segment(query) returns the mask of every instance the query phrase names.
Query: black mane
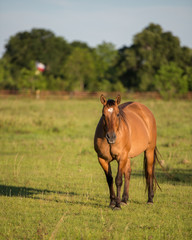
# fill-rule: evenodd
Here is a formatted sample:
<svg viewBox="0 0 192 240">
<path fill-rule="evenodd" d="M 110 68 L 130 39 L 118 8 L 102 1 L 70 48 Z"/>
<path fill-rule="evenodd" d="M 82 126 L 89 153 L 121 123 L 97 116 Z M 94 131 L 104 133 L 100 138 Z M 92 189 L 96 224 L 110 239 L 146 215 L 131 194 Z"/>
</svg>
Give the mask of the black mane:
<svg viewBox="0 0 192 240">
<path fill-rule="evenodd" d="M 107 104 L 108 107 L 114 106 L 115 105 L 115 101 L 111 99 L 108 99 Z"/>
<path fill-rule="evenodd" d="M 126 117 L 125 113 L 122 108 L 119 108 L 119 111 L 121 118 L 126 124 L 127 126 L 127 122 L 125 121 Z"/>
</svg>

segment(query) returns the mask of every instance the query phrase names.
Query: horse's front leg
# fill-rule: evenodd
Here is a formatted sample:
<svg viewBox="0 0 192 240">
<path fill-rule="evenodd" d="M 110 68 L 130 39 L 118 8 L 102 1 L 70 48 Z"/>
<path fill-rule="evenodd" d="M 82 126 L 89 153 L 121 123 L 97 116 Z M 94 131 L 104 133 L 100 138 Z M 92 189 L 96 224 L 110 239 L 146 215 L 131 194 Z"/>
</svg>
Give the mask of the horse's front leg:
<svg viewBox="0 0 192 240">
<path fill-rule="evenodd" d="M 110 195 L 110 205 L 108 206 L 113 207 L 114 207 L 116 203 L 115 200 L 115 194 L 113 186 L 113 180 L 111 168 L 110 163 L 106 162 L 104 159 L 100 158 L 98 158 L 99 162 L 103 169 L 105 173 L 107 182 L 108 184 Z"/>
<path fill-rule="evenodd" d="M 125 180 L 124 185 L 124 191 L 122 197 L 121 203 L 127 204 L 127 202 L 129 198 L 129 185 L 131 173 L 131 163 L 129 157 L 128 160 L 125 166 L 124 177 Z"/>
<path fill-rule="evenodd" d="M 120 159 L 118 162 L 118 170 L 117 175 L 115 180 L 117 189 L 117 191 L 116 204 L 115 209 L 121 209 L 121 205 L 120 207 L 121 201 L 121 191 L 122 181 L 123 183 L 122 179 L 123 173 L 124 173 L 127 160 L 127 158 L 122 158 L 124 159 Z"/>
</svg>

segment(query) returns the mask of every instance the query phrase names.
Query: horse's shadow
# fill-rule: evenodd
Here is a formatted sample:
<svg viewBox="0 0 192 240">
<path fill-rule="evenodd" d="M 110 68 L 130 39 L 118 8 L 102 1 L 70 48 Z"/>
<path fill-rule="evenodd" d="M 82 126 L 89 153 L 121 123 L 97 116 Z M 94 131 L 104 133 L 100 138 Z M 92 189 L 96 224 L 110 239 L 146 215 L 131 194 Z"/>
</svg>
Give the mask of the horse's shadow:
<svg viewBox="0 0 192 240">
<path fill-rule="evenodd" d="M 78 204 L 84 206 L 100 207 L 104 208 L 107 207 L 104 202 L 103 204 L 98 202 L 94 197 L 89 196 L 89 200 L 85 200 L 84 193 L 81 194 L 73 191 L 60 191 L 44 189 L 39 189 L 27 187 L 18 186 L 0 185 L 0 196 L 13 197 L 19 197 L 43 200 L 46 201 L 51 201 L 70 204 Z M 172 169 L 172 171 L 165 172 L 161 170 L 158 169 L 156 172 L 156 176 L 157 180 L 160 184 L 163 183 L 168 183 L 173 185 L 182 184 L 187 185 L 191 185 L 192 183 L 192 169 Z M 136 170 L 132 172 L 132 178 L 137 177 L 141 178 L 143 175 L 142 171 L 138 171 Z M 57 197 L 50 197 L 51 195 Z"/>
<path fill-rule="evenodd" d="M 95 202 L 95 199 L 89 198 L 89 201 L 83 201 L 83 193 L 81 197 L 80 194 L 72 191 L 71 192 L 57 191 L 50 190 L 44 189 L 39 189 L 24 187 L 10 186 L 4 185 L 0 185 L 0 196 L 13 197 L 19 197 L 35 199 L 40 199 L 45 201 L 64 202 L 68 204 L 79 204 L 85 206 L 89 205 L 95 207 L 105 207 L 105 206 Z M 45 197 L 53 194 L 56 196 L 61 196 L 61 199 L 57 197 L 57 198 L 52 197 L 54 198 Z M 75 195 L 77 198 L 74 199 Z"/>
<path fill-rule="evenodd" d="M 10 186 L 4 185 L 0 185 L 0 196 L 17 197 L 34 198 L 35 195 L 43 195 L 41 196 L 52 193 L 55 194 L 71 195 L 77 195 L 77 193 L 73 192 L 67 192 L 57 191 L 53 191 L 45 189 L 44 190 L 40 189 L 37 189 L 25 187 Z"/>
<path fill-rule="evenodd" d="M 178 184 L 191 185 L 192 183 L 192 169 L 179 169 L 161 170 L 157 169 L 155 172 L 156 178 L 159 183 L 168 183 L 174 185 Z M 132 172 L 132 176 L 135 177 L 144 177 L 144 173 L 142 171 L 138 171 L 136 170 Z"/>
</svg>

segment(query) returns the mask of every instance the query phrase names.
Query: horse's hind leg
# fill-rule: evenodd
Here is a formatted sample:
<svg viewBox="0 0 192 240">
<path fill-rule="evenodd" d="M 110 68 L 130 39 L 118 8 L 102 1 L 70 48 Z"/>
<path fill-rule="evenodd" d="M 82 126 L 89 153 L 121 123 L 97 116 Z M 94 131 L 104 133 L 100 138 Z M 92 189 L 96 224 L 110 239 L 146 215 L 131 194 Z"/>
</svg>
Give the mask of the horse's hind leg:
<svg viewBox="0 0 192 240">
<path fill-rule="evenodd" d="M 149 149 L 145 151 L 144 156 L 145 175 L 146 179 L 146 184 L 148 188 L 148 203 L 153 203 L 154 192 L 153 188 L 154 172 L 154 166 L 155 162 L 154 153 L 154 149 Z"/>
<path fill-rule="evenodd" d="M 128 160 L 125 167 L 124 176 L 124 191 L 123 193 L 121 202 L 127 204 L 127 202 L 129 198 L 129 185 L 131 173 L 131 166 L 130 159 L 128 159 Z"/>
</svg>

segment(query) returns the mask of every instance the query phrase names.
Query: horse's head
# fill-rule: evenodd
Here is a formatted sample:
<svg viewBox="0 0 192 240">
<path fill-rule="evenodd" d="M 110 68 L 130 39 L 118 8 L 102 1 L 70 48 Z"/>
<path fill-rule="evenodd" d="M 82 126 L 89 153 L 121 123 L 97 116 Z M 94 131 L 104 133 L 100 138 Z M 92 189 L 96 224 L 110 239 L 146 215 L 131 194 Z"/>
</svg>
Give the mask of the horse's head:
<svg viewBox="0 0 192 240">
<path fill-rule="evenodd" d="M 105 136 L 109 144 L 113 144 L 116 142 L 116 138 L 117 132 L 119 128 L 120 120 L 120 114 L 118 106 L 121 100 L 121 96 L 119 94 L 114 101 L 110 99 L 107 101 L 103 94 L 102 94 L 100 98 L 100 100 L 103 105 L 102 115 L 104 131 L 105 131 Z"/>
</svg>

